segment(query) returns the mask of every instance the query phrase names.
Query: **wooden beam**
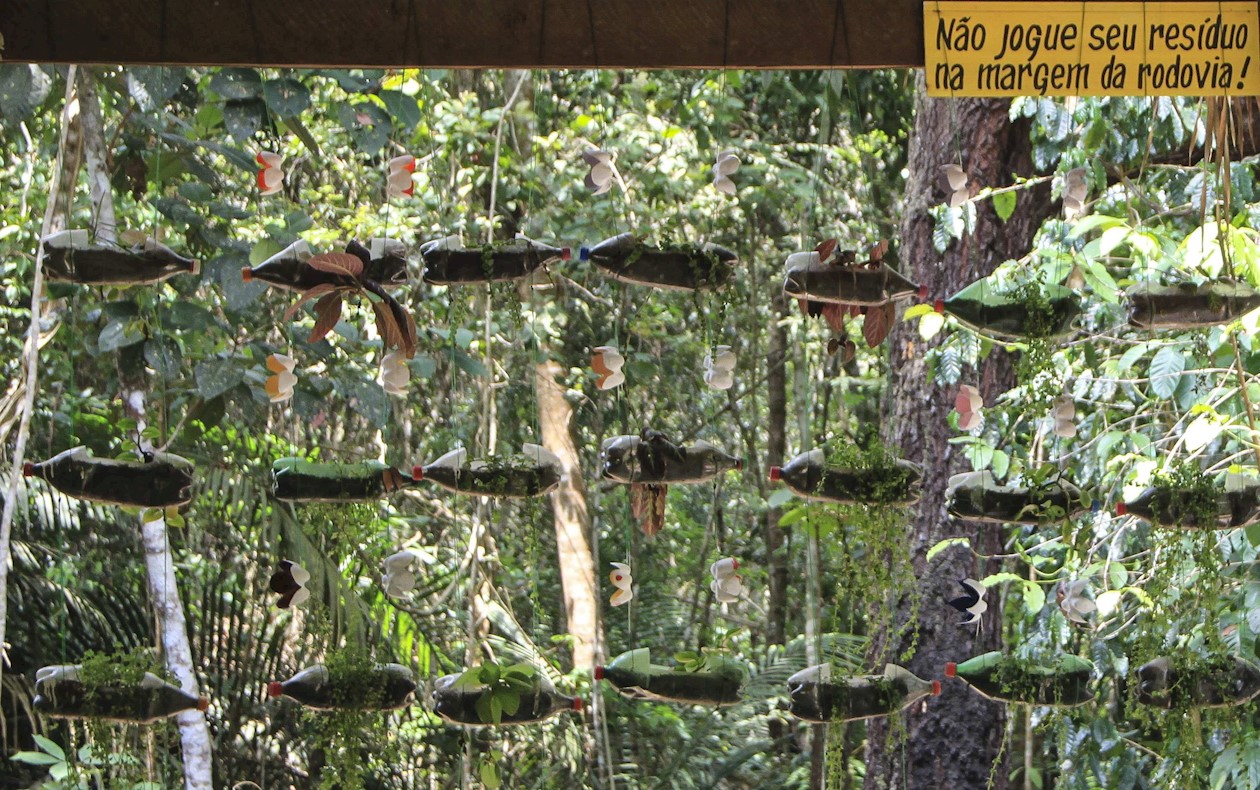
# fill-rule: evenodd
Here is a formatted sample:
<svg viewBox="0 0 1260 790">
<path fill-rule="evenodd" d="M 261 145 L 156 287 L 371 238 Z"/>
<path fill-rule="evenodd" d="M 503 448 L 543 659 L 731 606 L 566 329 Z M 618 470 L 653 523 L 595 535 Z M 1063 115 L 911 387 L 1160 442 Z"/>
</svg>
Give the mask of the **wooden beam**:
<svg viewBox="0 0 1260 790">
<path fill-rule="evenodd" d="M 462 68 L 821 68 L 922 67 L 922 0 L 2 0 L 3 61 L 99 64 L 142 64 Z"/>
</svg>

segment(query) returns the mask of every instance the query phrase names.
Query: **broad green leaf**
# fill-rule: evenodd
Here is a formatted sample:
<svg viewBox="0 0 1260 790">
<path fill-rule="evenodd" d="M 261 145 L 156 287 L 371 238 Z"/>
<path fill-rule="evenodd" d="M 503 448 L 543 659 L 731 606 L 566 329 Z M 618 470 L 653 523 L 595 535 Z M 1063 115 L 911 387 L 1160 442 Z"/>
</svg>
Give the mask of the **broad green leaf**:
<svg viewBox="0 0 1260 790">
<path fill-rule="evenodd" d="M 1017 204 L 1017 192 L 1013 191 L 998 192 L 992 195 L 992 204 L 995 212 L 1001 221 L 1006 222 L 1012 216 Z"/>
<path fill-rule="evenodd" d="M 929 563 L 941 552 L 953 546 L 965 546 L 970 548 L 970 542 L 968 538 L 964 537 L 954 537 L 942 540 L 938 542 L 930 548 L 925 557 L 925 561 Z"/>
<path fill-rule="evenodd" d="M 32 64 L 8 64 L 0 63 L 0 117 L 9 122 L 12 128 L 28 117 L 45 102 L 51 92 L 52 80 L 39 66 Z"/>
<path fill-rule="evenodd" d="M 1023 584 L 1023 596 L 1025 609 L 1029 615 L 1035 616 L 1044 608 L 1046 601 L 1046 596 L 1044 588 L 1039 584 L 1033 581 L 1025 580 Z"/>
<path fill-rule="evenodd" d="M 64 756 L 60 758 L 42 752 L 20 751 L 10 756 L 11 761 L 32 765 L 45 765 L 49 766 L 64 762 Z"/>
<path fill-rule="evenodd" d="M 790 526 L 805 519 L 810 514 L 810 509 L 808 505 L 802 505 L 789 511 L 782 516 L 779 521 L 779 526 L 782 527 Z"/>
<path fill-rule="evenodd" d="M 922 316 L 919 325 L 919 333 L 921 338 L 926 341 L 930 340 L 938 334 L 943 327 L 945 322 L 945 318 L 943 314 L 932 311 Z"/>
<path fill-rule="evenodd" d="M 482 762 L 479 768 L 479 777 L 482 783 L 487 790 L 498 790 L 501 786 L 501 780 L 496 765 L 492 762 L 487 760 Z"/>
<path fill-rule="evenodd" d="M 1181 375 L 1186 367 L 1186 356 L 1179 348 L 1172 346 L 1165 346 L 1156 353 L 1151 362 L 1149 370 L 1150 388 L 1153 394 L 1164 399 L 1172 398 L 1181 380 Z"/>
<path fill-rule="evenodd" d="M 261 94 L 261 85 L 262 81 L 258 71 L 251 68 L 223 68 L 215 72 L 211 78 L 209 84 L 210 89 L 217 93 L 225 99 L 232 100 L 242 100 L 258 98 Z"/>
<path fill-rule="evenodd" d="M 1187 428 L 1184 435 L 1184 443 L 1187 450 L 1193 453 L 1205 447 L 1219 436 L 1225 426 L 1214 414 L 1200 414 Z"/>
<path fill-rule="evenodd" d="M 59 760 L 66 760 L 66 754 L 60 745 L 45 736 L 33 734 L 32 737 L 36 745 L 44 752 Z"/>
<path fill-rule="evenodd" d="M 267 104 L 274 113 L 281 116 L 297 116 L 304 112 L 310 105 L 310 91 L 299 81 L 291 77 L 267 80 L 262 86 L 263 96 Z"/>
<path fill-rule="evenodd" d="M 771 493 L 767 500 L 767 505 L 772 508 L 777 508 L 782 506 L 793 499 L 795 495 L 789 488 L 780 488 Z"/>
<path fill-rule="evenodd" d="M 1121 589 L 1127 585 L 1128 577 L 1128 571 L 1124 564 L 1113 561 L 1109 568 L 1109 578 L 1110 584 L 1113 589 Z"/>
<path fill-rule="evenodd" d="M 903 315 L 903 319 L 909 321 L 935 311 L 931 304 L 923 303 L 913 305 L 906 309 Z"/>
<path fill-rule="evenodd" d="M 140 342 L 145 338 L 142 333 L 129 328 L 130 322 L 119 320 L 113 320 L 104 327 L 98 337 L 97 344 L 100 352 L 111 352 Z"/>
</svg>

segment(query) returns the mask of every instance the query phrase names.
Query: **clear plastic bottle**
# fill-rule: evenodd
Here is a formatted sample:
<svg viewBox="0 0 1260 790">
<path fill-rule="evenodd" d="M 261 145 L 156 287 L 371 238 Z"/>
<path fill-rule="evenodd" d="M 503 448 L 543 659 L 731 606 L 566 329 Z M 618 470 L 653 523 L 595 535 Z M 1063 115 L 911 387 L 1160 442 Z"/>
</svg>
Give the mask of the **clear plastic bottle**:
<svg viewBox="0 0 1260 790">
<path fill-rule="evenodd" d="M 1063 521 L 1083 513 L 1087 508 L 1080 490 L 1067 480 L 1054 480 L 1035 488 L 999 484 L 989 470 L 956 474 L 949 479 L 946 496 L 950 515 L 957 518 L 994 523 L 1040 524 Z"/>
<path fill-rule="evenodd" d="M 286 696 L 309 708 L 320 710 L 391 710 L 405 707 L 410 704 L 417 686 L 413 672 L 407 667 L 395 663 L 375 664 L 370 670 L 350 680 L 335 680 L 327 668 L 321 664 L 305 668 L 287 681 L 268 683 L 268 696 L 274 698 Z"/>
<path fill-rule="evenodd" d="M 697 483 L 710 480 L 729 470 L 742 470 L 743 460 L 727 453 L 713 444 L 703 440 L 681 447 L 669 443 L 653 445 L 651 441 L 635 435 L 622 435 L 606 439 L 601 446 L 602 474 L 604 478 L 627 484 L 648 483 Z"/>
<path fill-rule="evenodd" d="M 277 499 L 288 501 L 333 502 L 373 501 L 408 486 L 414 485 L 419 481 L 383 463 L 372 461 L 349 464 L 314 462 L 299 458 L 281 458 L 273 463 L 274 493 Z"/>
<path fill-rule="evenodd" d="M 948 313 L 980 334 L 999 340 L 1015 341 L 1033 338 L 1054 338 L 1070 333 L 1075 319 L 1080 313 L 1079 299 L 1074 292 L 1064 286 L 1041 284 L 1039 288 L 1048 306 L 1048 313 L 1031 313 L 1026 304 L 1007 292 L 997 291 L 993 283 L 982 278 L 949 298 L 936 303 L 937 312 Z"/>
<path fill-rule="evenodd" d="M 1125 501 L 1123 512 L 1143 519 L 1162 528 L 1205 529 L 1221 529 L 1242 527 L 1260 522 L 1260 476 L 1232 472 L 1226 474 L 1223 489 L 1217 499 L 1217 506 L 1214 518 L 1201 524 L 1201 516 L 1176 489 L 1149 486 L 1136 499 Z"/>
<path fill-rule="evenodd" d="M 817 302 L 824 302 L 873 307 L 913 296 L 919 292 L 919 287 L 882 261 L 876 267 L 866 263 L 858 263 L 834 265 L 820 263 L 818 252 L 798 252 L 787 257 L 784 291 L 790 297 Z"/>
<path fill-rule="evenodd" d="M 1050 706 L 1069 707 L 1087 703 L 1095 697 L 1089 685 L 1095 665 L 1086 659 L 1070 654 L 1062 654 L 1051 663 L 1034 663 L 994 651 L 980 655 L 960 664 L 946 663 L 945 675 L 963 680 L 979 693 L 994 700 Z"/>
<path fill-rule="evenodd" d="M 823 449 L 818 448 L 797 456 L 783 466 L 770 468 L 770 481 L 781 481 L 799 496 L 808 499 L 846 503 L 882 503 L 907 505 L 919 501 L 921 470 L 916 464 L 896 458 L 890 468 L 848 468 L 828 465 Z"/>
<path fill-rule="evenodd" d="M 498 723 L 489 717 L 483 717 L 477 706 L 484 694 L 493 693 L 485 685 L 462 686 L 458 683 L 463 674 L 454 674 L 441 677 L 434 684 L 434 712 L 450 723 L 464 725 L 489 726 L 540 722 L 562 711 L 583 711 L 582 698 L 560 694 L 545 677 L 537 676 L 532 687 L 515 694 L 519 701 L 515 710 L 502 710 Z"/>
<path fill-rule="evenodd" d="M 719 288 L 731 279 L 738 259 L 735 253 L 728 249 L 711 243 L 674 245 L 665 247 L 655 247 L 638 242 L 633 235 L 626 233 L 607 239 L 591 248 L 581 248 L 581 260 L 588 260 L 620 281 L 672 290 L 692 291 Z"/>
<path fill-rule="evenodd" d="M 147 724 L 189 710 L 206 711 L 209 700 L 188 693 L 150 673 L 145 673 L 143 679 L 136 685 L 107 685 L 90 688 L 80 680 L 80 665 L 59 665 L 41 668 L 36 675 L 34 708 L 48 716 L 58 718 L 82 718 L 101 719 L 136 724 Z"/>
<path fill-rule="evenodd" d="M 856 720 L 887 715 L 902 709 L 927 696 L 938 696 L 941 691 L 940 681 L 924 681 L 900 666 L 887 663 L 881 675 L 837 676 L 830 664 L 821 664 L 804 669 L 791 676 L 787 682 L 790 693 L 790 712 L 799 719 L 821 723 Z"/>
<path fill-rule="evenodd" d="M 570 259 L 570 250 L 537 242 L 521 236 L 505 243 L 467 248 L 462 245 L 457 235 L 428 242 L 420 248 L 425 264 L 424 281 L 437 285 L 470 284 L 516 280 L 527 276 L 550 261 Z"/>
<path fill-rule="evenodd" d="M 563 476 L 563 467 L 558 457 L 538 444 L 524 444 L 520 455 L 469 462 L 466 449 L 450 451 L 430 464 L 413 467 L 412 477 L 415 481 L 428 480 L 455 492 L 486 497 L 504 497 L 515 498 L 541 496 L 556 488 Z"/>
<path fill-rule="evenodd" d="M 1144 704 L 1162 708 L 1185 707 L 1213 708 L 1241 705 L 1260 695 L 1260 667 L 1238 656 L 1223 656 L 1213 661 L 1175 662 L 1171 657 L 1159 657 L 1138 668 L 1138 701 Z"/>
<path fill-rule="evenodd" d="M 626 696 L 717 707 L 732 705 L 741 700 L 741 691 L 747 676 L 746 668 L 736 659 L 711 654 L 706 656 L 703 667 L 694 671 L 678 666 L 674 668 L 652 664 L 649 648 L 640 648 L 620 654 L 608 665 L 594 667 L 595 680 L 607 680 Z"/>
<path fill-rule="evenodd" d="M 1127 292 L 1131 307 L 1129 323 L 1134 328 L 1180 330 L 1214 326 L 1232 321 L 1255 309 L 1260 307 L 1260 294 L 1244 282 L 1220 281 L 1200 285 L 1184 284 L 1165 286 L 1143 283 L 1130 287 Z"/>
<path fill-rule="evenodd" d="M 308 264 L 312 254 L 306 242 L 299 240 L 257 266 L 241 268 L 242 279 L 247 282 L 257 280 L 280 289 L 302 292 L 319 285 L 327 284 L 350 288 L 358 288 L 358 280 L 368 280 L 389 288 L 404 284 L 407 279 L 407 261 L 396 244 L 373 242 L 382 254 L 375 258 L 367 248 L 355 241 L 348 242 L 344 252 L 356 256 L 364 264 L 359 279 L 320 270 Z"/>
<path fill-rule="evenodd" d="M 87 231 L 73 230 L 53 234 L 43 239 L 44 255 L 44 271 L 49 280 L 94 285 L 112 285 L 116 286 L 157 283 L 183 273 L 198 274 L 200 269 L 199 261 L 183 257 L 151 237 L 130 249 L 88 244 Z"/>
<path fill-rule="evenodd" d="M 147 462 L 94 458 L 86 447 L 80 446 L 63 452 L 43 462 L 24 464 L 24 476 L 40 477 L 65 494 L 79 499 L 126 506 L 164 508 L 188 504 L 192 500 L 193 464 L 182 457 L 164 453 L 152 453 L 152 460 Z"/>
</svg>

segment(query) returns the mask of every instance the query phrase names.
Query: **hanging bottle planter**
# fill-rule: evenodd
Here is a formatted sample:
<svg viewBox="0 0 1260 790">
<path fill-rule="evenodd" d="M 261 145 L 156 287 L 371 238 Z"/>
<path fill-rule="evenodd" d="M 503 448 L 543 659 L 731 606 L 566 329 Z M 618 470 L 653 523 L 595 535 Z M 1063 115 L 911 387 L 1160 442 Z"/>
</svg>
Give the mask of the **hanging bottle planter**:
<svg viewBox="0 0 1260 790">
<path fill-rule="evenodd" d="M 710 243 L 698 244 L 694 243 L 657 247 L 637 241 L 633 235 L 626 233 L 607 239 L 591 248 L 581 248 L 581 260 L 588 260 L 619 281 L 671 290 L 695 291 L 719 288 L 732 278 L 738 258 L 732 250 Z"/>
<path fill-rule="evenodd" d="M 1218 281 L 1200 285 L 1184 284 L 1162 286 L 1148 283 L 1140 283 L 1129 288 L 1126 292 L 1131 304 L 1129 324 L 1138 329 L 1182 330 L 1214 326 L 1232 321 L 1255 309 L 1260 308 L 1260 294 L 1244 282 Z"/>
<path fill-rule="evenodd" d="M 458 235 L 430 241 L 420 248 L 425 264 L 424 281 L 436 285 L 471 284 L 516 280 L 527 276 L 551 261 L 570 259 L 570 251 L 568 247 L 560 248 L 540 243 L 521 236 L 509 241 L 468 248 L 461 245 Z"/>
<path fill-rule="evenodd" d="M 1189 485 L 1182 485 L 1174 480 L 1147 487 L 1137 498 L 1125 502 L 1120 510 L 1121 514 L 1134 515 L 1162 528 L 1202 529 L 1221 529 L 1241 527 L 1260 522 L 1260 476 L 1232 472 L 1226 474 L 1224 485 L 1212 485 L 1203 474 Z"/>
<path fill-rule="evenodd" d="M 1260 667 L 1238 656 L 1221 656 L 1214 659 L 1181 664 L 1168 657 L 1159 657 L 1138 668 L 1138 701 L 1143 704 L 1163 708 L 1211 708 L 1241 705 L 1260 695 Z"/>
<path fill-rule="evenodd" d="M 1014 523 L 1035 525 L 1060 522 L 1077 516 L 1087 510 L 1081 491 L 1067 480 L 1058 479 L 1030 487 L 999 484 L 989 470 L 957 474 L 950 477 L 946 494 L 949 514 L 956 518 L 1000 524 Z"/>
<path fill-rule="evenodd" d="M 649 648 L 640 648 L 620 654 L 608 665 L 594 667 L 594 679 L 606 680 L 617 688 L 624 696 L 717 707 L 731 705 L 741 701 L 740 692 L 748 673 L 742 662 L 730 657 L 710 653 L 691 664 L 681 664 L 671 667 L 651 664 Z"/>
<path fill-rule="evenodd" d="M 516 498 L 540 496 L 548 493 L 558 485 L 563 475 L 563 467 L 559 458 L 541 446 L 527 443 L 523 445 L 521 454 L 493 457 L 468 463 L 466 448 L 449 452 L 430 464 L 414 467 L 412 476 L 415 481 L 426 480 L 458 493 L 489 497 L 507 497 Z"/>
<path fill-rule="evenodd" d="M 86 447 L 80 446 L 63 452 L 41 463 L 25 463 L 23 471 L 26 477 L 40 477 L 64 494 L 78 499 L 125 506 L 148 508 L 165 508 L 186 505 L 192 501 L 193 465 L 183 457 L 155 451 L 149 461 L 135 461 L 95 458 Z"/>
<path fill-rule="evenodd" d="M 434 685 L 434 712 L 450 723 L 464 725 L 489 726 L 539 722 L 563 711 L 580 711 L 584 708 L 581 698 L 564 695 L 556 691 L 550 680 L 535 667 L 522 664 L 501 668 L 492 663 L 459 673 L 440 677 Z"/>
<path fill-rule="evenodd" d="M 605 440 L 601 446 L 602 476 L 606 479 L 626 484 L 651 483 L 700 483 L 713 479 L 724 472 L 743 469 L 743 460 L 727 453 L 711 443 L 701 440 L 685 446 L 675 445 L 657 431 L 646 430 L 640 435 L 619 435 Z"/>
<path fill-rule="evenodd" d="M 1064 336 L 1072 332 L 1072 325 L 1080 310 L 1079 299 L 1071 289 L 1055 284 L 1028 283 L 1015 289 L 999 290 L 987 279 L 981 279 L 945 300 L 938 300 L 935 310 L 951 315 L 977 333 L 1002 342 L 1015 342 L 1033 339 L 1046 339 Z"/>
<path fill-rule="evenodd" d="M 924 681 L 900 666 L 887 663 L 881 675 L 837 676 L 831 664 L 821 664 L 799 671 L 787 680 L 790 694 L 790 713 L 801 720 L 820 723 L 848 721 L 890 715 L 929 695 L 938 696 L 941 691 L 940 681 Z"/>
<path fill-rule="evenodd" d="M 854 252 L 848 251 L 839 252 L 831 262 L 822 260 L 819 251 L 793 253 L 787 259 L 784 292 L 789 297 L 811 301 L 871 307 L 910 297 L 920 292 L 919 286 L 910 281 L 881 260 L 870 260 L 860 263 L 855 262 Z"/>
<path fill-rule="evenodd" d="M 417 686 L 414 675 L 409 668 L 396 663 L 374 664 L 359 671 L 334 677 L 323 664 L 315 665 L 302 670 L 286 681 L 268 683 L 268 696 L 272 698 L 286 696 L 306 707 L 318 710 L 356 710 L 379 711 L 399 709 L 410 704 Z"/>
<path fill-rule="evenodd" d="M 146 238 L 143 242 L 129 249 L 89 244 L 87 230 L 69 230 L 51 234 L 43 239 L 44 258 L 43 265 L 45 274 L 50 280 L 92 285 L 138 285 L 158 283 L 178 274 L 199 274 L 200 268 L 199 261 L 181 256 L 152 238 Z"/>
<path fill-rule="evenodd" d="M 416 483 L 416 479 L 388 465 L 375 461 L 343 464 L 337 463 L 315 462 L 293 457 L 277 459 L 273 464 L 273 494 L 279 500 L 300 502 L 358 502 L 375 500 Z"/>
<path fill-rule="evenodd" d="M 242 279 L 247 282 L 257 280 L 283 290 L 305 292 L 320 286 L 357 289 L 360 281 L 369 281 L 385 288 L 392 288 L 405 284 L 407 280 L 407 261 L 404 247 L 394 239 L 371 239 L 372 250 L 353 240 L 346 245 L 345 253 L 354 256 L 362 265 L 361 273 L 356 277 L 312 266 L 309 262 L 314 256 L 306 242 L 300 239 L 255 267 L 242 267 Z"/>
<path fill-rule="evenodd" d="M 807 499 L 854 504 L 889 504 L 908 505 L 919 501 L 922 470 L 918 465 L 901 459 L 889 459 L 889 462 L 865 467 L 829 465 L 823 449 L 817 448 L 797 456 L 782 467 L 771 467 L 770 481 L 783 481 L 795 494 Z"/>
<path fill-rule="evenodd" d="M 1038 663 L 993 651 L 981 655 L 959 664 L 946 663 L 945 676 L 962 679 L 983 696 L 999 701 L 1049 706 L 1070 707 L 1091 701 L 1095 695 L 1088 687 L 1095 666 L 1089 660 L 1070 654 L 1061 655 L 1050 663 Z"/>
<path fill-rule="evenodd" d="M 56 718 L 100 719 L 132 724 L 149 724 L 185 711 L 193 710 L 206 711 L 209 700 L 188 693 L 150 673 L 144 673 L 142 680 L 134 684 L 111 683 L 89 684 L 84 682 L 80 665 L 46 666 L 37 671 L 33 707 L 45 715 Z"/>
</svg>

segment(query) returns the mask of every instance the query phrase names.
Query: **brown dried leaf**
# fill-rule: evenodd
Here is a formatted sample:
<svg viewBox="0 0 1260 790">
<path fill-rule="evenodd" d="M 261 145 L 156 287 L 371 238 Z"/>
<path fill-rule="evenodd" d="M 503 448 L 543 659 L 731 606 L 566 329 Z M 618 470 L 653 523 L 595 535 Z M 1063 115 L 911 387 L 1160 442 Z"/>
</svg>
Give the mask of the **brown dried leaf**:
<svg viewBox="0 0 1260 790">
<path fill-rule="evenodd" d="M 333 252 L 313 256 L 307 262 L 311 267 L 324 272 L 351 277 L 357 279 L 363 271 L 363 262 L 355 255 L 342 252 Z"/>
<path fill-rule="evenodd" d="M 839 333 L 843 333 L 845 329 L 844 319 L 849 309 L 848 305 L 833 303 L 824 303 L 821 309 L 821 315 L 832 331 Z"/>
<path fill-rule="evenodd" d="M 833 253 L 838 245 L 838 240 L 834 237 L 821 242 L 815 249 L 819 256 L 820 262 L 826 262 Z"/>
<path fill-rule="evenodd" d="M 887 337 L 895 320 L 896 310 L 894 303 L 890 302 L 882 305 L 869 307 L 866 312 L 863 328 L 863 334 L 869 347 L 874 348 L 882 344 Z"/>
<path fill-rule="evenodd" d="M 639 520 L 641 528 L 648 537 L 657 534 L 664 526 L 665 509 L 668 486 L 664 485 L 635 484 L 630 487 L 631 507 L 633 516 Z"/>
<path fill-rule="evenodd" d="M 291 320 L 297 313 L 301 307 L 306 301 L 320 297 L 337 290 L 337 286 L 329 283 L 324 283 L 315 286 L 302 293 L 298 300 L 287 309 L 284 315 L 285 320 Z"/>
<path fill-rule="evenodd" d="M 386 348 L 401 348 L 403 343 L 401 329 L 398 325 L 388 305 L 381 301 L 372 300 L 371 303 L 376 319 L 377 330 Z"/>
<path fill-rule="evenodd" d="M 312 344 L 322 339 L 335 327 L 341 316 L 343 300 L 340 293 L 333 292 L 323 297 L 315 304 L 316 321 L 307 342 Z"/>
<path fill-rule="evenodd" d="M 877 263 L 881 261 L 889 248 L 889 242 L 886 240 L 881 240 L 871 247 L 869 254 L 869 261 L 873 263 Z"/>
</svg>

